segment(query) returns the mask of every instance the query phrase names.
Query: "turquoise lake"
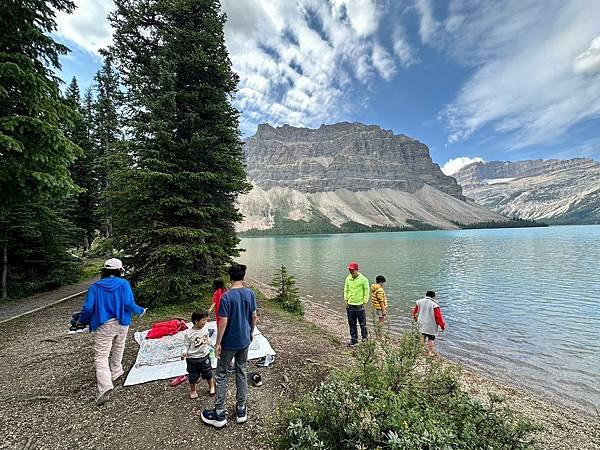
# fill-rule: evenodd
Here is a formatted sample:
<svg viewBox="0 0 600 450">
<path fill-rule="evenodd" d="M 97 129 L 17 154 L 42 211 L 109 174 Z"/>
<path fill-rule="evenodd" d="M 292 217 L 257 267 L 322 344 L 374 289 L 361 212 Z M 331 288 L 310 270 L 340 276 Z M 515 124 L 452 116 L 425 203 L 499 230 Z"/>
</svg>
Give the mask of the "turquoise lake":
<svg viewBox="0 0 600 450">
<path fill-rule="evenodd" d="M 295 277 L 303 297 L 344 312 L 343 285 L 348 261 L 357 261 L 371 284 L 380 273 L 388 279 L 385 285 L 390 304 L 388 319 L 392 329 L 401 330 L 411 325 L 410 314 L 416 300 L 428 290 L 435 290 L 448 327 L 436 341 L 437 350 L 443 355 L 496 378 L 527 389 L 564 404 L 591 412 L 600 404 L 600 226 L 559 226 L 561 227 L 327 235 L 288 237 L 243 238 L 239 246 L 245 249 L 238 261 L 248 265 L 248 275 L 269 283 L 279 265 L 284 264 Z"/>
</svg>

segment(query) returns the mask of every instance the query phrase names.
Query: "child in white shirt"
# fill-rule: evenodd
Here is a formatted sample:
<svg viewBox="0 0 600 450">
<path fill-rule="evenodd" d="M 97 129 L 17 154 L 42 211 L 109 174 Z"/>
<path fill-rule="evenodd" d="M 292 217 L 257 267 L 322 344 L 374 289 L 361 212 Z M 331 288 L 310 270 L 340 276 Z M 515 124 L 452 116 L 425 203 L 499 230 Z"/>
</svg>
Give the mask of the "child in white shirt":
<svg viewBox="0 0 600 450">
<path fill-rule="evenodd" d="M 187 366 L 188 378 L 190 385 L 190 398 L 195 399 L 199 397 L 196 388 L 197 381 L 202 378 L 208 381 L 209 391 L 210 395 L 214 395 L 215 391 L 215 386 L 210 357 L 210 348 L 208 327 L 206 326 L 209 314 L 205 309 L 193 312 L 191 320 L 194 326 L 184 332 L 184 348 L 182 352 L 181 359 L 186 359 Z"/>
</svg>

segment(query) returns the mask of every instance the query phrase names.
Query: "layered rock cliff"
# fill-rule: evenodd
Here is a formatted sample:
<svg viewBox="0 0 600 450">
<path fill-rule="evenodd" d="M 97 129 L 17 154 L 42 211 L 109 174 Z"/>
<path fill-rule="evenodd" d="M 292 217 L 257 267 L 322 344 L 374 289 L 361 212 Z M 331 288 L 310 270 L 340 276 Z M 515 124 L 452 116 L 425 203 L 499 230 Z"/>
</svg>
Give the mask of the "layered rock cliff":
<svg viewBox="0 0 600 450">
<path fill-rule="evenodd" d="M 532 160 L 513 162 L 477 162 L 464 167 L 453 176 L 463 188 L 464 194 L 477 202 L 505 215 L 545 221 L 552 223 L 600 223 L 600 163 L 591 159 L 579 158 L 570 160 Z"/>
<path fill-rule="evenodd" d="M 275 229 L 279 221 L 326 222 L 336 227 L 346 224 L 393 227 L 413 226 L 417 223 L 447 229 L 458 228 L 454 222 L 469 223 L 507 220 L 503 217 L 466 199 L 454 178 L 444 175 L 437 164 L 432 162 L 427 146 L 405 135 L 396 135 L 377 126 L 370 126 L 357 123 L 341 123 L 333 125 L 323 125 L 317 129 L 297 128 L 286 125 L 276 128 L 266 124 L 260 125 L 256 134 L 248 139 L 244 147 L 248 178 L 255 187 L 249 194 L 239 197 L 239 207 L 245 218 L 238 231 Z"/>
<path fill-rule="evenodd" d="M 355 192 L 373 189 L 391 188 L 407 192 L 415 192 L 426 184 L 459 199 L 464 200 L 461 189 L 454 179 L 443 174 L 438 165 L 432 162 L 427 145 L 404 135 L 396 135 L 377 126 L 371 126 L 358 123 L 340 123 L 332 125 L 322 125 L 319 129 L 297 128 L 286 125 L 276 128 L 267 124 L 259 125 L 256 135 L 248 139 L 244 147 L 245 151 L 248 177 L 250 181 L 261 188 L 284 187 L 307 193 L 325 192 L 345 189 Z"/>
</svg>

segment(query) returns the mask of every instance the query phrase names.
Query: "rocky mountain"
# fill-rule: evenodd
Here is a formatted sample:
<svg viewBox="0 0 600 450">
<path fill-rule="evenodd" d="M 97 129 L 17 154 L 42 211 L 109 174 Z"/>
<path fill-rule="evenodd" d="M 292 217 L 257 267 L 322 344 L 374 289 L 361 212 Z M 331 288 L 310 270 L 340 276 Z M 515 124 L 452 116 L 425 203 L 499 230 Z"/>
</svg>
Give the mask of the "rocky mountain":
<svg viewBox="0 0 600 450">
<path fill-rule="evenodd" d="M 473 163 L 463 168 L 453 176 L 462 187 L 465 194 L 477 202 L 505 215 L 554 223 L 600 223 L 600 162 L 584 158 L 567 160 L 532 160 L 513 162 L 502 162 L 498 161 Z"/>
<path fill-rule="evenodd" d="M 260 125 L 256 134 L 248 139 L 244 147 L 248 178 L 255 188 L 248 194 L 239 198 L 239 207 L 245 218 L 238 231 L 278 229 L 285 223 L 301 222 L 314 226 L 315 232 L 326 226 L 340 227 L 349 224 L 355 226 L 458 228 L 454 222 L 469 223 L 506 220 L 504 217 L 465 198 L 460 187 L 454 179 L 443 174 L 438 165 L 433 163 L 426 145 L 405 135 L 396 135 L 379 127 L 355 123 L 340 123 L 332 125 L 323 125 L 317 129 L 297 128 L 286 125 L 276 128 L 266 124 Z"/>
</svg>

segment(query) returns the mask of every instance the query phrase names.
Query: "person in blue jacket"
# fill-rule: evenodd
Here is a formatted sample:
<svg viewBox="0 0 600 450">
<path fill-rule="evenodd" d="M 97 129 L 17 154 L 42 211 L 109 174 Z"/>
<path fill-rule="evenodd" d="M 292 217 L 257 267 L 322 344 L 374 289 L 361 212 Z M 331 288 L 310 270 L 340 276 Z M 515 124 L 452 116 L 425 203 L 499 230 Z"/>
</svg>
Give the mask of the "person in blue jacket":
<svg viewBox="0 0 600 450">
<path fill-rule="evenodd" d="M 81 313 L 79 321 L 83 324 L 89 323 L 90 331 L 94 333 L 95 339 L 95 366 L 96 370 L 98 395 L 96 405 L 100 406 L 108 401 L 114 388 L 113 382 L 123 375 L 122 359 L 128 330 L 133 315 L 142 315 L 147 311 L 135 303 L 133 293 L 128 281 L 122 278 L 124 272 L 122 261 L 116 258 L 111 258 L 105 262 L 101 274 L 101 279 L 90 286 Z"/>
</svg>

